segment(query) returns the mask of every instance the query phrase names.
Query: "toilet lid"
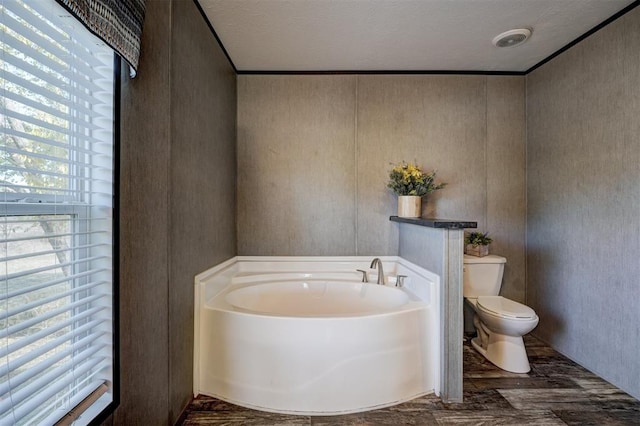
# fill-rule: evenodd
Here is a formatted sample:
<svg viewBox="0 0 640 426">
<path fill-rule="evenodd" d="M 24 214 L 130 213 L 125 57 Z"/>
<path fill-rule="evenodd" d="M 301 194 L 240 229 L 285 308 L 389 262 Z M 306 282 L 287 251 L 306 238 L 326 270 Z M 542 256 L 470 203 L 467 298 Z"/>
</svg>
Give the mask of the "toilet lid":
<svg viewBox="0 0 640 426">
<path fill-rule="evenodd" d="M 477 303 L 478 307 L 495 315 L 509 318 L 524 319 L 531 319 L 536 317 L 535 311 L 527 306 L 500 296 L 478 296 Z"/>
</svg>

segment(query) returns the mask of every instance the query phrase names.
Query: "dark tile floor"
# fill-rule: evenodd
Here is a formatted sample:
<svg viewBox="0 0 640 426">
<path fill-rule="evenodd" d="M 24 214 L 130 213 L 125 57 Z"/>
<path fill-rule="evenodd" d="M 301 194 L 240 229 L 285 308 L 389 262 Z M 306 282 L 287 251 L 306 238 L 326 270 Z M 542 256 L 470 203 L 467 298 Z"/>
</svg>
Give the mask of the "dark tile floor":
<svg viewBox="0 0 640 426">
<path fill-rule="evenodd" d="M 532 369 L 529 374 L 515 374 L 498 369 L 473 350 L 467 342 L 464 346 L 464 403 L 445 404 L 437 396 L 429 395 L 395 406 L 364 413 L 336 416 L 319 417 L 280 415 L 247 409 L 208 397 L 197 397 L 188 408 L 183 425 L 358 425 L 579 425 L 640 425 L 640 402 L 602 379 L 561 355 L 535 338 L 527 336 L 525 340 Z"/>
</svg>

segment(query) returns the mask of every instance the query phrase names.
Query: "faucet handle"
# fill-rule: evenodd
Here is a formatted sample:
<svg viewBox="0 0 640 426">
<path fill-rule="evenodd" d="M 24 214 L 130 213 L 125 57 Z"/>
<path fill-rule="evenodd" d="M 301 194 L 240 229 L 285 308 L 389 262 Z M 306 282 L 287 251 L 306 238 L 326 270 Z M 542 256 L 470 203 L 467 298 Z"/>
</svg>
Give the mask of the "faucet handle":
<svg viewBox="0 0 640 426">
<path fill-rule="evenodd" d="M 397 275 L 396 280 L 395 286 L 400 288 L 404 287 L 404 282 L 407 277 L 408 279 L 408 276 L 406 275 Z"/>
<path fill-rule="evenodd" d="M 358 269 L 357 268 L 357 272 L 361 272 L 362 274 L 362 280 L 361 282 L 367 283 L 369 282 L 368 279 L 367 271 L 366 270 Z"/>
</svg>

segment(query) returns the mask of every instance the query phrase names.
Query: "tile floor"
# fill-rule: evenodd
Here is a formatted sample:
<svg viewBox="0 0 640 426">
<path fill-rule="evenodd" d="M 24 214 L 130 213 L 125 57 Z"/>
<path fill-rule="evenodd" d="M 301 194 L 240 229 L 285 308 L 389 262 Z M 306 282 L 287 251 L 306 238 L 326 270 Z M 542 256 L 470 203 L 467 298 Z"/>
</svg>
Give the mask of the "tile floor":
<svg viewBox="0 0 640 426">
<path fill-rule="evenodd" d="M 532 370 L 529 374 L 514 374 L 498 369 L 473 350 L 467 342 L 464 346 L 464 403 L 444 404 L 437 396 L 429 395 L 395 406 L 364 413 L 336 416 L 318 417 L 282 415 L 257 411 L 240 407 L 212 398 L 199 396 L 188 407 L 184 425 L 373 425 L 570 425 L 640 425 L 640 402 L 602 379 L 561 355 L 535 338 L 527 336 L 525 340 Z"/>
</svg>

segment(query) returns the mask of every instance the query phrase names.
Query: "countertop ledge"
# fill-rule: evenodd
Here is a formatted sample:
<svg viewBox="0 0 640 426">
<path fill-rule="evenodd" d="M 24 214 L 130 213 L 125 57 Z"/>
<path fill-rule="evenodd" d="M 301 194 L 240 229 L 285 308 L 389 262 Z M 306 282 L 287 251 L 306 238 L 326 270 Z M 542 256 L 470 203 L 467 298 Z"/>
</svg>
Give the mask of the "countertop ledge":
<svg viewBox="0 0 640 426">
<path fill-rule="evenodd" d="M 435 228 L 452 229 L 477 228 L 477 222 L 446 219 L 426 218 L 407 218 L 395 216 L 390 216 L 390 220 L 395 222 L 412 224 L 420 226 Z"/>
</svg>

